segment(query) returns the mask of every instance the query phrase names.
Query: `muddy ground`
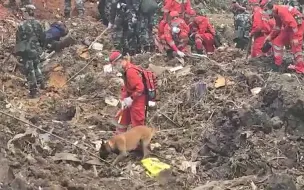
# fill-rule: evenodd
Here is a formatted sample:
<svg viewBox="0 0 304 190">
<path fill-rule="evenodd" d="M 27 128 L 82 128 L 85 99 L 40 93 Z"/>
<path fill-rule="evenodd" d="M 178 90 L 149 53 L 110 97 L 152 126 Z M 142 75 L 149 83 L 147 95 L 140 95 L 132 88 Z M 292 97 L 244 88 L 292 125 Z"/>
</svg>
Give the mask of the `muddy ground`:
<svg viewBox="0 0 304 190">
<path fill-rule="evenodd" d="M 26 81 L 19 69 L 16 58 L 10 55 L 14 42 L 14 32 L 19 20 L 9 12 L 6 20 L 1 20 L 1 28 L 3 35 L 1 43 L 0 60 L 1 66 L 0 87 L 0 161 L 2 170 L 0 172 L 0 189 L 24 190 L 29 189 L 57 190 L 118 189 L 182 189 L 219 190 L 230 189 L 237 190 L 272 189 L 304 189 L 303 152 L 304 112 L 303 77 L 283 69 L 284 74 L 271 71 L 272 60 L 266 58 L 252 60 L 248 62 L 244 59 L 244 53 L 231 47 L 221 49 L 208 58 L 187 58 L 183 69 L 175 72 L 170 72 L 170 68 L 180 65 L 178 59 L 167 62 L 161 54 L 143 54 L 132 58 L 135 63 L 148 67 L 157 72 L 160 93 L 156 108 L 151 109 L 148 114 L 148 124 L 159 129 L 152 143 L 154 156 L 173 167 L 158 178 L 149 178 L 140 163 L 140 157 L 133 153 L 115 168 L 97 159 L 96 145 L 100 140 L 109 138 L 115 128 L 110 120 L 119 108 L 108 103 L 110 96 L 118 99 L 121 82 L 115 73 L 105 73 L 103 69 L 111 44 L 107 33 L 98 42 L 104 45 L 104 50 L 91 50 L 86 53 L 78 53 L 84 48 L 83 41 L 91 42 L 104 30 L 103 26 L 92 17 L 88 17 L 83 20 L 75 18 L 66 21 L 76 44 L 54 55 L 43 69 L 48 82 L 48 88 L 40 92 L 40 97 L 36 99 L 28 99 Z M 210 15 L 215 22 L 229 24 L 229 15 Z M 88 64 L 86 68 L 75 77 L 73 76 Z M 107 161 L 111 162 L 114 157 L 110 157 Z"/>
</svg>

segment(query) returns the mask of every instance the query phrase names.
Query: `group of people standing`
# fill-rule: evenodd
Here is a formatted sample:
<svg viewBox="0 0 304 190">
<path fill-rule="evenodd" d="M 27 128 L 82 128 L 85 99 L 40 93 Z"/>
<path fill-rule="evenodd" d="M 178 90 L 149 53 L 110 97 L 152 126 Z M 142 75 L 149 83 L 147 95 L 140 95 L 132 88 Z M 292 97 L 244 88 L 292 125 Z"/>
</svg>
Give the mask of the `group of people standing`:
<svg viewBox="0 0 304 190">
<path fill-rule="evenodd" d="M 162 7 L 163 16 L 158 25 L 157 35 L 153 37 L 153 30 L 156 11 L 161 3 L 153 2 L 155 0 L 144 0 L 140 1 L 124 0 L 120 0 L 108 2 L 105 0 L 100 0 L 98 8 L 104 24 L 108 25 L 108 29 L 112 29 L 112 37 L 115 48 L 123 52 L 123 54 L 129 53 L 131 55 L 145 51 L 153 51 L 156 47 L 160 50 L 165 49 L 167 53 L 168 57 L 172 57 L 174 53 L 181 57 L 185 56 L 185 53 L 190 50 L 186 48 L 189 43 L 189 39 L 195 40 L 195 47 L 198 53 L 204 53 L 202 52 L 212 53 L 215 48 L 215 44 L 214 40 L 216 33 L 208 18 L 204 15 L 198 15 L 191 5 L 190 0 L 165 0 L 163 8 Z M 146 9 L 147 4 L 151 9 L 151 11 L 141 11 Z"/>
</svg>

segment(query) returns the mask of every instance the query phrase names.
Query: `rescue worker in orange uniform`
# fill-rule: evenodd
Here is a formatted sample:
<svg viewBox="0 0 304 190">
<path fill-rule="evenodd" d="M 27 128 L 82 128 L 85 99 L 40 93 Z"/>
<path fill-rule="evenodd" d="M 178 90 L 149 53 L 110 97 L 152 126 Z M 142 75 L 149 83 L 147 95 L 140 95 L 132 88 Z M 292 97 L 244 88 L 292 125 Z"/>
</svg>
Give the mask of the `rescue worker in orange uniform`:
<svg viewBox="0 0 304 190">
<path fill-rule="evenodd" d="M 185 56 L 186 47 L 189 39 L 188 40 L 188 35 L 190 31 L 188 26 L 182 18 L 179 18 L 179 15 L 177 11 L 171 11 L 170 14 L 171 21 L 165 25 L 163 38 L 162 36 L 161 39 L 164 39 L 166 44 L 164 44 L 164 45 L 167 50 L 167 56 L 170 58 L 174 57 L 173 56 L 173 52 L 176 52 L 178 56 L 183 57 Z"/>
<path fill-rule="evenodd" d="M 209 19 L 205 16 L 197 16 L 196 18 L 195 16 L 194 23 L 196 24 L 197 28 L 197 32 L 195 35 L 195 43 L 197 51 L 197 53 L 202 54 L 203 52 L 203 46 L 207 54 L 208 53 L 213 53 L 215 50 L 214 35 L 215 37 L 215 30 L 214 28 L 209 21 Z"/>
<path fill-rule="evenodd" d="M 259 57 L 263 55 L 262 48 L 264 44 L 266 38 L 270 33 L 272 28 L 270 24 L 269 23 L 270 18 L 266 16 L 268 15 L 263 14 L 263 10 L 260 6 L 260 1 L 258 0 L 250 0 L 249 3 L 252 7 L 253 11 L 252 22 L 252 28 L 250 33 L 250 37 L 253 37 L 254 42 L 253 40 L 251 51 L 251 57 Z M 273 18 L 272 21 L 274 22 Z"/>
<path fill-rule="evenodd" d="M 116 133 L 122 133 L 126 131 L 129 124 L 133 127 L 139 126 L 145 124 L 145 119 L 146 107 L 147 103 L 146 96 L 144 92 L 144 85 L 140 70 L 137 66 L 131 63 L 128 59 L 123 57 L 119 51 L 115 51 L 110 54 L 109 60 L 114 67 L 123 74 L 124 84 L 121 91 L 121 101 L 124 109 L 117 114 L 117 118 L 121 127 L 116 128 Z"/>
<path fill-rule="evenodd" d="M 265 13 L 274 17 L 276 22 L 275 26 L 273 30 L 269 36 L 268 35 L 265 41 L 273 40 L 272 42 L 274 53 L 274 60 L 276 65 L 279 66 L 283 63 L 283 49 L 285 45 L 291 44 L 291 50 L 294 56 L 294 65 L 291 65 L 287 68 L 294 70 L 298 73 L 304 73 L 304 64 L 302 52 L 303 35 L 304 29 L 303 16 L 296 8 L 289 6 L 279 5 L 275 5 L 270 2 L 265 7 Z"/>
</svg>

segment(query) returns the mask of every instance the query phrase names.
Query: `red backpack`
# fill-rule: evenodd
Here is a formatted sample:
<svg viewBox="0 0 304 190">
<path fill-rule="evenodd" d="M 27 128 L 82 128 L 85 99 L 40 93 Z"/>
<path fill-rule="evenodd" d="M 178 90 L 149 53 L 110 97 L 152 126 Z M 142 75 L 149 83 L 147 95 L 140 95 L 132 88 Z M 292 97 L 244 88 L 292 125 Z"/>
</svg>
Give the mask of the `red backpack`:
<svg viewBox="0 0 304 190">
<path fill-rule="evenodd" d="M 156 96 L 157 92 L 157 78 L 154 72 L 151 71 L 143 68 L 139 66 L 135 66 L 137 67 L 132 67 L 137 70 L 141 73 L 143 81 L 143 82 L 145 89 L 145 94 L 147 95 L 148 99 L 148 101 L 155 101 Z"/>
</svg>

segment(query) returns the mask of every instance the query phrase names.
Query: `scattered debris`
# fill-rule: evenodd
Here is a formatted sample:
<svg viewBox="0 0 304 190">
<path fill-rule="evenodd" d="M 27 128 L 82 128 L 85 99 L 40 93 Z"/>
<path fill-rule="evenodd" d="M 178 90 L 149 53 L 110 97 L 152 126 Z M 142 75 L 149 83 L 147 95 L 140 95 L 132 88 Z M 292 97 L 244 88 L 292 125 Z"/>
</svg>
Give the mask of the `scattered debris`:
<svg viewBox="0 0 304 190">
<path fill-rule="evenodd" d="M 81 162 L 81 160 L 79 160 L 77 155 L 76 154 L 66 153 L 56 153 L 54 157 L 53 155 L 52 159 L 55 161 L 68 161 Z"/>
</svg>

